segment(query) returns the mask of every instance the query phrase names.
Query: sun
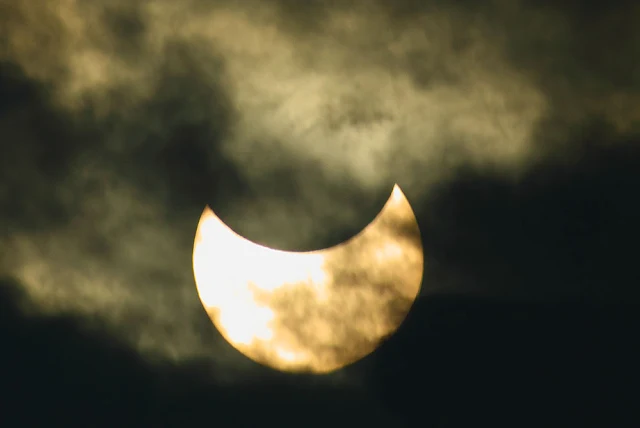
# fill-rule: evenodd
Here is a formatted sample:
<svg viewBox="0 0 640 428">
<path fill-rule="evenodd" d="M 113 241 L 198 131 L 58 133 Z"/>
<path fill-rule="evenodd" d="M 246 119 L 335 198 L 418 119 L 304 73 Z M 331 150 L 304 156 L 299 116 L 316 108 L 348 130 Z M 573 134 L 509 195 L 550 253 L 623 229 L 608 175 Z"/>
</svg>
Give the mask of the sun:
<svg viewBox="0 0 640 428">
<path fill-rule="evenodd" d="M 403 321 L 419 293 L 423 272 L 423 251 L 417 222 L 408 200 L 396 184 L 385 206 L 372 222 L 354 237 L 333 247 L 307 252 L 288 252 L 265 247 L 240 236 L 223 223 L 209 207 L 205 208 L 199 222 L 194 243 L 193 260 L 194 275 L 200 300 L 216 328 L 233 347 L 250 359 L 278 370 L 297 372 L 326 373 L 339 369 L 362 358 L 376 349 L 384 338 L 393 333 Z"/>
</svg>

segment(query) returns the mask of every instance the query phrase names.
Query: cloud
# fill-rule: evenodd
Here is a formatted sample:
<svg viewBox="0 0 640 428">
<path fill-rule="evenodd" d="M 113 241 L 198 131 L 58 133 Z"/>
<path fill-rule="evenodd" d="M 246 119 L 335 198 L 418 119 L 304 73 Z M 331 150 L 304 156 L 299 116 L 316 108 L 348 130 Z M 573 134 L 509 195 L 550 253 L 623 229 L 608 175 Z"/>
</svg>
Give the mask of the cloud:
<svg viewBox="0 0 640 428">
<path fill-rule="evenodd" d="M 298 375 L 295 380 L 265 372 L 253 377 L 250 382 L 231 385 L 218 378 L 225 373 L 213 374 L 209 365 L 200 361 L 183 361 L 179 364 L 142 359 L 118 333 L 114 332 L 100 320 L 72 314 L 60 314 L 49 316 L 35 314 L 28 304 L 28 298 L 20 292 L 22 286 L 14 280 L 3 277 L 0 281 L 0 329 L 4 350 L 0 356 L 0 362 L 5 372 L 2 385 L 5 405 L 2 420 L 4 425 L 41 425 L 54 421 L 64 421 L 73 425 L 85 424 L 90 419 L 93 426 L 104 427 L 122 424 L 140 426 L 188 426 L 214 421 L 221 426 L 256 426 L 261 422 L 273 420 L 286 427 L 299 426 L 300 421 L 309 421 L 308 426 L 325 426 L 332 421 L 373 423 L 383 421 L 386 426 L 393 420 L 374 398 L 360 390 L 334 386 L 316 385 Z M 38 411 L 34 411 L 31 403 L 38 403 Z"/>
<path fill-rule="evenodd" d="M 483 161 L 521 156 L 526 150 L 531 130 L 546 107 L 544 97 L 507 62 L 501 45 L 484 21 L 467 21 L 461 11 L 435 9 L 403 25 L 390 20 L 383 7 L 328 7 L 322 3 L 312 3 L 307 8 L 324 10 L 324 19 L 317 19 L 307 36 L 281 29 L 277 24 L 301 17 L 306 8 L 293 12 L 289 4 L 260 3 L 251 9 L 230 3 L 208 8 L 199 5 L 178 10 L 165 2 L 145 2 L 133 9 L 110 5 L 64 2 L 52 12 L 22 7 L 23 25 L 15 24 L 9 49 L 31 76 L 55 82 L 60 102 L 70 108 L 84 108 L 89 102 L 97 116 L 116 111 L 126 115 L 150 97 L 155 99 L 160 70 L 183 68 L 180 57 L 166 60 L 166 47 L 181 42 L 201 69 L 203 82 L 222 82 L 238 114 L 232 130 L 222 143 L 222 150 L 255 182 L 281 165 L 280 157 L 292 157 L 304 165 L 304 159 L 318 161 L 327 174 L 350 175 L 360 187 L 378 189 L 397 177 L 396 154 L 434 164 L 444 147 L 453 143 Z M 53 25 L 58 47 L 38 44 L 29 24 L 37 19 L 51 25 L 43 25 L 43 38 Z M 224 73 L 206 66 L 213 56 L 224 58 Z M 54 49 L 63 53 L 49 59 L 43 53 Z"/>
<path fill-rule="evenodd" d="M 635 301 L 639 298 L 638 275 L 634 262 L 633 242 L 640 238 L 640 230 L 636 220 L 640 212 L 640 204 L 632 195 L 639 184 L 636 172 L 639 166 L 638 136 L 617 137 L 614 126 L 594 123 L 587 129 L 577 128 L 564 153 L 555 151 L 518 179 L 510 180 L 468 168 L 461 169 L 454 179 L 443 185 L 425 205 L 428 215 L 422 217 L 421 225 L 431 263 L 425 267 L 425 282 L 434 293 L 454 292 L 465 295 L 489 295 L 499 298 L 514 298 L 518 300 L 579 300 L 593 302 L 622 302 Z"/>
<path fill-rule="evenodd" d="M 495 196 L 502 204 L 513 196 L 499 186 L 529 175 L 556 154 L 566 160 L 580 153 L 574 133 L 592 123 L 610 124 L 608 136 L 592 143 L 624 145 L 638 128 L 638 80 L 631 63 L 639 32 L 634 24 L 638 6 L 612 6 L 593 12 L 576 3 L 569 7 L 547 2 L 491 2 L 487 4 L 424 2 L 215 2 L 96 2 L 61 0 L 46 5 L 0 0 L 0 51 L 2 83 L 0 131 L 4 141 L 2 164 L 3 247 L 11 249 L 1 269 L 19 280 L 44 313 L 72 312 L 106 320 L 143 353 L 181 360 L 208 354 L 222 367 L 244 367 L 210 337 L 211 328 L 194 293 L 190 256 L 196 222 L 205 204 L 210 204 L 223 220 L 245 237 L 279 248 L 309 249 L 336 243 L 362 228 L 382 205 L 396 181 L 420 211 L 425 240 L 443 263 L 431 279 L 444 290 L 459 277 L 495 278 L 469 266 L 447 252 L 456 230 L 474 229 L 466 240 L 477 246 L 487 238 L 479 232 L 488 226 L 468 219 L 441 193 L 458 195 L 465 182 L 487 180 L 488 191 L 462 193 L 471 210 L 481 210 Z M 450 205 L 459 223 L 435 227 L 428 221 Z M 521 206 L 510 211 L 513 217 L 530 213 Z M 530 200 L 550 204 L 540 193 Z M 509 258 L 504 245 L 495 253 Z M 467 167 L 476 171 L 464 181 Z"/>
</svg>

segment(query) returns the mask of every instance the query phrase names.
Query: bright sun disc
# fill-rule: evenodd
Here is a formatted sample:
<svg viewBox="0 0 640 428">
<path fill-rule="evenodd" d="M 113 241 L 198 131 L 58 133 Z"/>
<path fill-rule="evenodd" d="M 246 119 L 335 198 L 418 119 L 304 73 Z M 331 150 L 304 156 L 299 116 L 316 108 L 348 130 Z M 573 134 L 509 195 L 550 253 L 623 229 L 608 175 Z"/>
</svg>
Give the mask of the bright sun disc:
<svg viewBox="0 0 640 428">
<path fill-rule="evenodd" d="M 324 373 L 336 370 L 362 358 L 376 349 L 383 339 L 393 333 L 404 319 L 418 295 L 423 273 L 423 254 L 419 230 L 415 216 L 406 197 L 396 184 L 389 199 L 377 217 L 357 235 L 334 247 L 308 252 L 290 252 L 272 249 L 252 242 L 238 235 L 221 221 L 210 208 L 206 207 L 199 222 L 194 243 L 193 266 L 197 289 L 202 303 L 213 323 L 231 345 L 252 360 L 282 371 Z"/>
</svg>

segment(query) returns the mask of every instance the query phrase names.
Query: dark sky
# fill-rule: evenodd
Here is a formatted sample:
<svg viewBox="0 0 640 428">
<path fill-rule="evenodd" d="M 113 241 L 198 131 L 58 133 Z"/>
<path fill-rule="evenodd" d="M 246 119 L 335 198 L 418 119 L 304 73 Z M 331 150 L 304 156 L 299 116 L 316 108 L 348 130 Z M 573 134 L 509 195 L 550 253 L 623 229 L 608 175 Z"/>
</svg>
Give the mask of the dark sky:
<svg viewBox="0 0 640 428">
<path fill-rule="evenodd" d="M 640 7 L 633 2 L 525 1 L 256 1 L 151 1 L 57 0 L 44 3 L 0 0 L 0 307 L 1 426 L 180 427 L 213 425 L 222 427 L 483 426 L 637 426 L 640 299 L 638 257 L 640 201 Z M 240 235 L 275 248 L 306 251 L 339 243 L 368 225 L 385 202 L 397 182 L 416 211 L 426 255 L 421 295 L 399 332 L 363 361 L 327 376 L 284 375 L 249 362 L 222 339 L 206 316 L 196 292 L 191 265 L 193 238 L 200 214 L 207 204 Z"/>
</svg>

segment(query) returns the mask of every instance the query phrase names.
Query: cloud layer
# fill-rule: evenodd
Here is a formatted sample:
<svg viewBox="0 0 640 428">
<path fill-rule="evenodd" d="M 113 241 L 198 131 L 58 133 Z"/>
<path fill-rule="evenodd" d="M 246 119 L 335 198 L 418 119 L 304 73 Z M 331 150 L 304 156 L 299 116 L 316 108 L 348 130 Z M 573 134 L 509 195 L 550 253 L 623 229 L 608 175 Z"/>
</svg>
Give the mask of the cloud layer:
<svg viewBox="0 0 640 428">
<path fill-rule="evenodd" d="M 637 29 L 638 6 L 621 4 L 594 10 L 574 3 L 492 1 L 483 5 L 380 1 L 238 2 L 98 1 L 62 0 L 41 4 L 0 0 L 0 51 L 2 82 L 0 129 L 4 140 L 0 200 L 3 206 L 2 271 L 22 283 L 40 310 L 48 313 L 71 312 L 106 320 L 144 354 L 179 360 L 212 354 L 220 368 L 240 367 L 229 349 L 211 336 L 212 329 L 195 294 L 190 257 L 197 219 L 207 203 L 242 236 L 282 249 L 309 249 L 336 243 L 363 227 L 382 206 L 395 182 L 427 216 L 426 200 L 464 165 L 510 179 L 521 176 L 551 156 L 571 158 L 577 151 L 568 142 L 576 131 L 595 121 L 606 122 L 615 136 L 638 131 L 640 82 L 633 60 L 640 33 Z"/>
</svg>

